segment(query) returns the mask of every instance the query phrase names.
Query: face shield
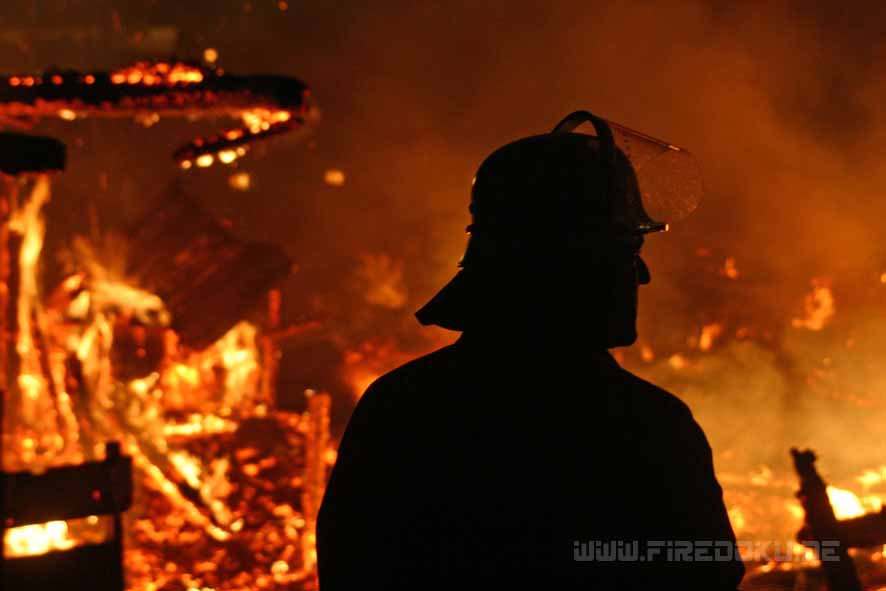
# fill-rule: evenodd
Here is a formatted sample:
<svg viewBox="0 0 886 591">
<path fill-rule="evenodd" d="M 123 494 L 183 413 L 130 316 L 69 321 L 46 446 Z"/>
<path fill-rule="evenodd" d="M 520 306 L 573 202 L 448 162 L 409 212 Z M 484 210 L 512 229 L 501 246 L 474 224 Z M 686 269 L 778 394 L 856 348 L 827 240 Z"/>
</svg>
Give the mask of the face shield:
<svg viewBox="0 0 886 591">
<path fill-rule="evenodd" d="M 583 123 L 591 123 L 599 140 L 603 158 L 610 163 L 609 169 L 613 172 L 609 187 L 614 199 L 618 199 L 617 193 L 637 201 L 632 208 L 634 212 L 631 224 L 642 233 L 666 231 L 669 224 L 682 220 L 696 209 L 702 197 L 703 189 L 700 167 L 691 153 L 677 146 L 596 116 L 587 111 L 576 111 L 566 117 L 553 128 L 552 133 L 570 133 Z M 626 158 L 630 166 L 626 167 L 622 161 Z"/>
</svg>

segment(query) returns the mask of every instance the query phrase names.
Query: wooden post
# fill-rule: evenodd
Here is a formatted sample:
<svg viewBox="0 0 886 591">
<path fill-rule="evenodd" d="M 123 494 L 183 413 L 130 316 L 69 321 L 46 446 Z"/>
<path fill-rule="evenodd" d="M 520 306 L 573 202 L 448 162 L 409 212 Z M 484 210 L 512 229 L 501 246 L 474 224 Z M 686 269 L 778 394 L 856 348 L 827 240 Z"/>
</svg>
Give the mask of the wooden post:
<svg viewBox="0 0 886 591">
<path fill-rule="evenodd" d="M 272 337 L 280 326 L 281 316 L 281 293 L 279 289 L 273 289 L 268 292 L 267 301 L 267 309 L 264 329 L 260 338 L 260 348 L 262 368 L 262 373 L 260 383 L 260 394 L 257 403 L 263 405 L 269 411 L 273 410 L 277 405 L 276 384 L 280 352 L 276 340 Z"/>
<path fill-rule="evenodd" d="M 820 556 L 822 567 L 825 573 L 830 591 L 861 591 L 862 587 L 853 562 L 849 556 L 847 543 L 839 537 L 836 517 L 826 492 L 826 485 L 814 466 L 816 455 L 810 450 L 790 449 L 796 471 L 800 479 L 800 489 L 796 495 L 804 508 L 806 523 L 815 542 L 837 542 L 836 559 L 824 559 Z"/>
<path fill-rule="evenodd" d="M 317 518 L 325 490 L 327 473 L 326 454 L 328 448 L 331 398 L 328 393 L 317 393 L 312 390 L 306 390 L 305 394 L 307 398 L 309 427 L 306 434 L 305 449 L 305 468 L 302 498 L 302 509 L 306 524 L 302 541 L 303 568 L 310 579 L 317 585 L 316 560 L 316 530 Z"/>
</svg>

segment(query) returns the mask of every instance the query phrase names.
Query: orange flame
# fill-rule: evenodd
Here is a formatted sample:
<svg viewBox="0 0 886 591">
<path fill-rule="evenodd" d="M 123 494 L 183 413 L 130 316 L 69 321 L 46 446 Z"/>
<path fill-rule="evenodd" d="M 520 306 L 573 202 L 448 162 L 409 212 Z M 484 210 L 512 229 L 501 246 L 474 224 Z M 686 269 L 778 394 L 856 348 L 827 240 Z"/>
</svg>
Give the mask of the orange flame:
<svg viewBox="0 0 886 591">
<path fill-rule="evenodd" d="M 835 300 L 830 287 L 830 278 L 816 278 L 811 281 L 812 291 L 804 297 L 804 317 L 792 319 L 792 326 L 799 328 L 804 328 L 814 331 L 820 331 L 826 326 L 836 313 Z"/>
</svg>

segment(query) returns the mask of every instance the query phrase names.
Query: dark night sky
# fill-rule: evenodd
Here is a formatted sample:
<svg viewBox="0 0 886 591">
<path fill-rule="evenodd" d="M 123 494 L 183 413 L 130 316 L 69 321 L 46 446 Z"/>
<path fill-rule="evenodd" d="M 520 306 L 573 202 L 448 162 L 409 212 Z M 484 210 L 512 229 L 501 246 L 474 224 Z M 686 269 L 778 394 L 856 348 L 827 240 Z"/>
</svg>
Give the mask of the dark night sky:
<svg viewBox="0 0 886 591">
<path fill-rule="evenodd" d="M 546 131 L 569 110 L 586 108 L 691 149 L 704 166 L 708 196 L 699 213 L 666 236 L 651 239 L 647 251 L 656 281 L 646 290 L 641 327 L 654 336 L 696 320 L 691 311 L 692 295 L 684 280 L 692 253 L 703 246 L 763 279 L 775 300 L 793 301 L 815 274 L 864 273 L 886 261 L 886 250 L 879 244 L 886 116 L 881 68 L 886 61 L 886 6 L 837 3 L 813 8 L 807 2 L 424 2 L 290 2 L 287 11 L 271 0 L 4 1 L 0 19 L 0 70 L 13 73 L 41 70 L 49 66 L 109 70 L 148 54 L 144 39 L 163 26 L 175 30 L 170 50 L 179 57 L 198 59 L 207 46 L 219 50 L 219 65 L 234 73 L 276 73 L 301 77 L 313 87 L 321 118 L 306 133 L 269 142 L 238 164 L 253 177 L 253 190 L 238 193 L 227 186 L 231 169 L 216 167 L 182 176 L 168 157 L 175 147 L 196 133 L 222 128 L 223 123 L 164 121 L 147 131 L 130 122 L 86 121 L 75 125 L 45 124 L 37 129 L 57 134 L 71 144 L 70 170 L 57 184 L 49 219 L 58 243 L 87 227 L 91 206 L 104 227 L 132 222 L 176 182 L 211 210 L 233 220 L 240 236 L 280 242 L 301 268 L 284 286 L 287 320 L 323 316 L 328 324 L 321 332 L 287 345 L 281 381 L 282 403 L 299 407 L 304 387 L 330 388 L 340 401 L 339 423 L 346 416 L 351 394 L 341 375 L 345 350 L 362 350 L 378 370 L 453 337 L 418 327 L 410 315 L 452 272 L 463 245 L 470 181 L 476 166 L 495 147 L 518 137 Z M 342 188 L 324 184 L 325 170 L 343 169 L 347 180 Z M 380 282 L 404 297 L 393 304 L 375 293 Z M 668 308 L 666 322 L 651 312 Z"/>
</svg>

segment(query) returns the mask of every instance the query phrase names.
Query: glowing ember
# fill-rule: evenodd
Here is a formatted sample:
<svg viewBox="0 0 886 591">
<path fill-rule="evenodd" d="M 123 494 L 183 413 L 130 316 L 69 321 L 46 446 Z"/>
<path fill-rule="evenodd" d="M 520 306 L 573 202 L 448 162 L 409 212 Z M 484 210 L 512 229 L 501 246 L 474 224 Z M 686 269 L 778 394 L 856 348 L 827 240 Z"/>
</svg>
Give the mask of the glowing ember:
<svg viewBox="0 0 886 591">
<path fill-rule="evenodd" d="M 725 261 L 722 271 L 723 275 L 730 279 L 736 279 L 741 275 L 737 268 L 735 259 L 732 257 L 728 257 Z"/>
<path fill-rule="evenodd" d="M 655 360 L 655 355 L 653 350 L 648 344 L 643 344 L 640 349 L 641 353 L 641 358 L 644 362 L 649 363 Z"/>
<path fill-rule="evenodd" d="M 712 347 L 715 340 L 722 333 L 723 327 L 718 323 L 714 323 L 703 326 L 699 341 L 699 348 L 703 351 L 709 351 Z"/>
<path fill-rule="evenodd" d="M 337 186 L 335 187 L 343 186 L 345 182 L 345 177 L 344 173 L 340 170 L 336 169 L 331 169 L 326 171 L 324 175 L 324 179 L 325 183 L 331 186 Z"/>
<path fill-rule="evenodd" d="M 668 363 L 673 369 L 678 370 L 685 368 L 687 364 L 686 358 L 682 355 L 678 354 L 674 354 L 668 358 Z"/>
<path fill-rule="evenodd" d="M 228 183 L 231 188 L 241 191 L 246 191 L 251 188 L 252 180 L 250 174 L 245 172 L 241 172 L 231 175 L 228 179 Z"/>
<path fill-rule="evenodd" d="M 212 66 L 184 62 L 142 61 L 114 71 L 83 74 L 71 72 L 53 73 L 45 77 L 11 76 L 0 78 L 0 121 L 37 121 L 45 117 L 58 117 L 69 121 L 83 117 L 115 117 L 129 114 L 145 126 L 153 125 L 163 116 L 189 117 L 220 116 L 239 118 L 245 126 L 206 138 L 198 138 L 177 150 L 174 157 L 182 169 L 210 166 L 215 161 L 229 164 L 244 154 L 249 143 L 296 129 L 303 124 L 307 115 L 309 94 L 306 86 L 296 79 L 269 76 L 247 77 L 232 76 Z M 217 52 L 210 48 L 203 55 L 210 65 L 217 57 Z"/>
<path fill-rule="evenodd" d="M 409 359 L 411 354 L 398 350 L 392 342 L 381 343 L 372 341 L 363 342 L 358 348 L 347 351 L 344 355 L 342 373 L 345 379 L 350 386 L 355 397 L 359 398 L 365 391 L 378 377 Z"/>
<path fill-rule="evenodd" d="M 813 290 L 804 298 L 804 307 L 805 315 L 801 318 L 794 318 L 791 324 L 795 327 L 816 331 L 822 330 L 835 314 L 835 301 L 830 288 L 830 280 L 826 278 L 815 278 L 811 283 Z"/>
<path fill-rule="evenodd" d="M 59 550 L 66 550 L 75 546 L 75 540 L 70 537 L 67 523 L 63 521 L 53 521 L 43 524 L 37 524 L 13 528 L 7 531 L 5 540 L 6 554 L 11 557 L 31 556 Z"/>
<path fill-rule="evenodd" d="M 139 62 L 131 66 L 110 73 L 111 82 L 115 84 L 143 85 L 148 86 L 161 85 L 170 86 L 202 83 L 205 75 L 201 68 L 180 62 L 173 63 L 159 62 Z"/>
<path fill-rule="evenodd" d="M 113 537 L 113 519 L 109 516 L 91 516 L 86 518 L 63 521 L 55 521 L 18 527 L 6 530 L 4 541 L 4 555 L 9 558 L 32 556 L 58 551 L 63 551 L 79 546 L 104 543 Z"/>
</svg>

